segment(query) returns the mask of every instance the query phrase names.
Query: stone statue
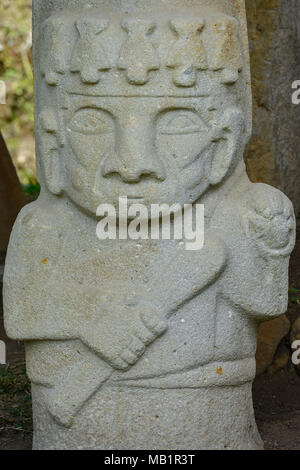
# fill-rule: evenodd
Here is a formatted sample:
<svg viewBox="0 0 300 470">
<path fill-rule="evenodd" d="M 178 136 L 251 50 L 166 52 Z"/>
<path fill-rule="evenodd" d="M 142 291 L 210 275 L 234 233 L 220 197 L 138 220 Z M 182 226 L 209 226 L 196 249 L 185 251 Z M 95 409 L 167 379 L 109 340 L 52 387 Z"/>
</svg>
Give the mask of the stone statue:
<svg viewBox="0 0 300 470">
<path fill-rule="evenodd" d="M 36 127 L 39 178 L 42 189 L 40 197 L 21 211 L 11 237 L 4 278 L 5 324 L 8 336 L 26 343 L 27 371 L 32 383 L 35 449 L 254 449 L 262 448 L 253 413 L 251 389 L 255 371 L 257 325 L 285 312 L 287 304 L 289 257 L 295 242 L 295 223 L 292 205 L 285 195 L 270 186 L 250 183 L 246 173 L 242 154 L 251 133 L 251 93 L 245 9 L 243 0 L 34 0 L 34 40 Z M 177 240 L 99 240 L 96 235 L 97 207 L 103 202 L 117 207 L 119 196 L 148 207 L 152 204 L 205 204 L 205 242 L 202 250 L 188 251 Z"/>
</svg>

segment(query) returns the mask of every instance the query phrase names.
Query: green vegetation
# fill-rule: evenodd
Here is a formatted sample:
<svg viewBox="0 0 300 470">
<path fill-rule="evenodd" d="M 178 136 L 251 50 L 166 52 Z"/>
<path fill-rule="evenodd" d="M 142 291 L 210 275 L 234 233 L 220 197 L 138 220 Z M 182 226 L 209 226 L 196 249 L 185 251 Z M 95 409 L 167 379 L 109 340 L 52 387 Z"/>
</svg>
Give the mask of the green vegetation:
<svg viewBox="0 0 300 470">
<path fill-rule="evenodd" d="M 22 184 L 22 187 L 24 191 L 28 196 L 32 196 L 35 198 L 39 197 L 40 191 L 40 185 L 35 178 L 30 175 L 25 169 L 23 172 L 23 176 L 22 180 L 26 179 L 27 180 L 26 184 Z"/>
<path fill-rule="evenodd" d="M 299 304 L 300 302 L 300 289 L 294 288 L 296 287 L 292 287 L 289 289 L 290 299 L 292 301 L 290 302 Z"/>
<path fill-rule="evenodd" d="M 30 384 L 25 371 L 25 364 L 17 364 L 12 366 L 0 367 L 0 437 L 2 432 L 13 431 L 19 433 L 24 437 L 32 432 L 32 416 L 31 403 Z"/>
<path fill-rule="evenodd" d="M 0 80 L 4 81 L 6 86 L 6 105 L 0 105 L 0 129 L 3 134 L 18 171 L 21 182 L 26 186 L 32 181 L 35 183 L 34 161 L 33 150 L 28 158 L 28 150 L 23 151 L 24 142 L 33 142 L 33 85 L 31 39 L 32 0 L 1 0 L 0 5 Z M 21 158 L 19 162 L 17 158 L 20 153 L 27 156 Z M 30 176 L 29 181 L 24 171 L 25 169 Z M 31 163 L 28 164 L 29 159 Z"/>
</svg>

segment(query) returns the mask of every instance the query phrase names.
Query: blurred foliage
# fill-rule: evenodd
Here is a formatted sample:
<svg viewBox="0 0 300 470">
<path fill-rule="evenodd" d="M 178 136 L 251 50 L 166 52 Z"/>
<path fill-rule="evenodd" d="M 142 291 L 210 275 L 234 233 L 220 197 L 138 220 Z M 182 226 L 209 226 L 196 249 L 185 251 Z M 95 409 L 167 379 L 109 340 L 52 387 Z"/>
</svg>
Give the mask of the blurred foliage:
<svg viewBox="0 0 300 470">
<path fill-rule="evenodd" d="M 15 432 L 20 433 L 23 437 L 27 434 L 32 432 L 32 416 L 31 397 L 30 382 L 26 375 L 25 366 L 24 364 L 17 364 L 15 365 L 9 365 L 5 367 L 1 366 L 0 369 L 0 438 L 3 432 L 4 433 L 11 430 Z"/>
<path fill-rule="evenodd" d="M 32 0 L 1 0 L 0 5 L 0 80 L 4 80 L 6 87 L 6 105 L 0 105 L 0 128 L 3 134 L 10 152 L 14 158 L 17 151 L 25 137 L 33 134 L 33 87 L 31 34 Z M 21 181 L 25 184 L 30 184 L 34 176 L 31 171 L 30 178 L 20 173 Z"/>
<path fill-rule="evenodd" d="M 28 182 L 27 184 L 22 184 L 23 189 L 26 194 L 35 198 L 36 198 L 39 196 L 40 192 L 40 185 L 36 180 L 35 178 L 32 178 L 29 174 L 27 178 Z"/>
</svg>

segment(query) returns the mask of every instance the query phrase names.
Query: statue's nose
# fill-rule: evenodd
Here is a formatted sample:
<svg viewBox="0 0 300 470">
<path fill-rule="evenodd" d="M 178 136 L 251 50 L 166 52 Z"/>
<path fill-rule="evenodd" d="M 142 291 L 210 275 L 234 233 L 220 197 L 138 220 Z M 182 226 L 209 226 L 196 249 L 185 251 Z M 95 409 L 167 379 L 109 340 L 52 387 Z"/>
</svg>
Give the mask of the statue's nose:
<svg viewBox="0 0 300 470">
<path fill-rule="evenodd" d="M 118 146 L 115 152 L 107 157 L 102 168 L 102 176 L 107 177 L 117 173 L 125 183 L 139 183 L 143 178 L 148 177 L 152 178 L 158 181 L 164 181 L 166 177 L 164 166 L 156 154 L 151 131 L 145 123 L 131 120 L 120 130 L 120 137 L 118 142 Z"/>
<path fill-rule="evenodd" d="M 145 159 L 145 153 L 135 154 L 127 154 L 121 159 L 118 154 L 115 153 L 107 158 L 103 165 L 102 174 L 105 177 L 109 177 L 117 173 L 125 183 L 138 183 L 145 177 L 149 177 L 161 181 L 165 181 L 165 171 L 163 166 L 159 160 Z"/>
</svg>

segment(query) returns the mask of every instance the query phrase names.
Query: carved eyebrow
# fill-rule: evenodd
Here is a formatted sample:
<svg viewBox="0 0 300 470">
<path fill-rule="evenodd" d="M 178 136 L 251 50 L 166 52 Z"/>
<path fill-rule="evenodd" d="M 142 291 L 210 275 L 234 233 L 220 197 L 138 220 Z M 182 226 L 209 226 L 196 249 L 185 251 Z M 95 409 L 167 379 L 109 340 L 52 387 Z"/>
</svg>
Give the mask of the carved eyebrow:
<svg viewBox="0 0 300 470">
<path fill-rule="evenodd" d="M 95 116 L 97 118 L 101 118 L 105 123 L 105 120 L 110 119 L 112 123 L 113 121 L 114 123 L 115 119 L 112 113 L 108 110 L 102 107 L 100 107 L 84 106 L 74 110 L 74 112 L 70 114 L 70 121 L 71 121 L 76 118 L 76 116 L 80 115 L 80 116 L 84 115 L 86 117 L 91 117 Z"/>
<path fill-rule="evenodd" d="M 194 97 L 170 97 L 164 96 L 162 97 L 150 97 L 154 101 L 152 108 L 149 102 L 148 113 L 152 113 L 152 118 L 156 120 L 164 113 L 170 111 L 188 111 L 193 112 L 198 115 L 203 122 L 205 126 L 209 127 L 210 123 L 210 119 L 207 114 L 209 112 L 208 107 L 208 95 L 201 100 Z M 69 117 L 70 117 L 77 111 L 84 108 L 99 109 L 110 114 L 113 119 L 117 117 L 114 112 L 115 99 L 119 100 L 122 98 L 125 100 L 129 99 L 142 98 L 144 99 L 149 97 L 132 97 L 131 98 L 124 96 L 117 97 L 113 96 L 101 96 L 96 97 L 74 94 L 70 96 L 70 106 L 65 110 Z"/>
<path fill-rule="evenodd" d="M 188 112 L 193 112 L 199 114 L 200 110 L 201 110 L 198 103 L 192 103 L 194 102 L 189 103 L 185 101 L 184 102 L 178 103 L 172 103 L 168 102 L 168 105 L 162 109 L 161 109 L 160 113 L 166 113 L 169 111 L 175 112 L 173 111 L 183 112 L 187 111 Z"/>
<path fill-rule="evenodd" d="M 189 129 L 192 132 L 198 132 L 199 130 L 206 131 L 208 127 L 206 123 L 203 119 L 199 112 L 196 112 L 190 109 L 181 108 L 179 109 L 170 109 L 165 112 L 160 113 L 157 120 L 157 124 L 160 128 L 160 132 L 164 134 L 171 134 L 177 129 L 179 131 L 178 122 L 176 126 L 176 119 L 186 119 L 188 122 L 186 127 L 181 128 L 182 133 Z"/>
<path fill-rule="evenodd" d="M 203 108 L 196 104 L 191 103 L 189 104 L 185 102 L 181 106 L 177 104 L 174 103 L 174 106 L 170 105 L 169 103 L 167 107 L 162 107 L 157 113 L 156 117 L 158 118 L 156 119 L 162 119 L 168 115 L 168 113 L 173 113 L 177 111 L 178 113 L 182 113 L 184 116 L 184 113 L 188 113 L 194 114 L 196 118 L 200 119 L 204 126 L 208 126 L 209 125 L 207 121 L 203 115 L 207 112 Z"/>
</svg>

